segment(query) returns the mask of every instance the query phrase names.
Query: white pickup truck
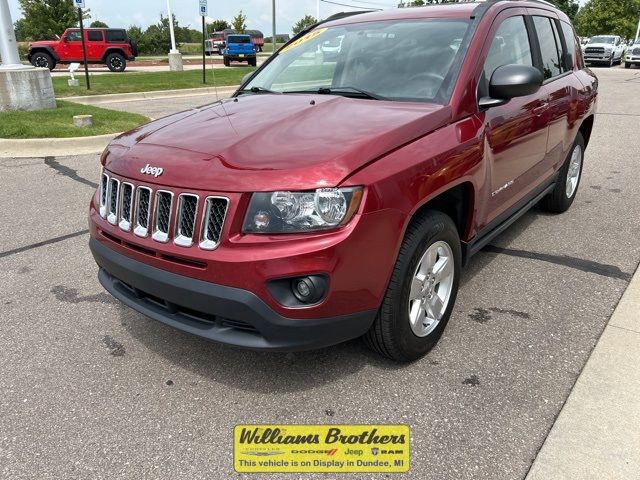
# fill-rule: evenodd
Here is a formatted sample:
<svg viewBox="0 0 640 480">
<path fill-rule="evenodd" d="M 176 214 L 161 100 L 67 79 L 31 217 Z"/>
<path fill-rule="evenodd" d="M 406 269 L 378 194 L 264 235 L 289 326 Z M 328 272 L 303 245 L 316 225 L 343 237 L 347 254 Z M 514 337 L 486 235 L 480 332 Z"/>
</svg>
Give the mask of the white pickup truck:
<svg viewBox="0 0 640 480">
<path fill-rule="evenodd" d="M 637 39 L 633 45 L 628 47 L 625 63 L 625 68 L 631 68 L 633 65 L 640 66 L 640 39 Z"/>
<path fill-rule="evenodd" d="M 585 63 L 592 64 L 598 63 L 607 65 L 611 67 L 616 63 L 621 64 L 627 47 L 619 36 L 609 35 L 599 35 L 591 38 L 589 42 L 583 49 Z"/>
</svg>

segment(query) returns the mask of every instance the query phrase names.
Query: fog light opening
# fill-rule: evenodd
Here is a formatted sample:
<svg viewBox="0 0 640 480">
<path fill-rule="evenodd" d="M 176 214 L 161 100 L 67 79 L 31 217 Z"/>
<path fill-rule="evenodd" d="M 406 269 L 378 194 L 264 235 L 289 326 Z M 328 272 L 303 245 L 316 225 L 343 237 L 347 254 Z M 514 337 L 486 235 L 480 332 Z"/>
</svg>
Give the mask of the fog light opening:
<svg viewBox="0 0 640 480">
<path fill-rule="evenodd" d="M 306 304 L 312 304 L 316 303 L 324 296 L 325 291 L 324 283 L 318 280 L 318 278 L 314 276 L 307 276 L 293 279 L 291 283 L 291 289 L 293 294 L 299 302 Z"/>
</svg>

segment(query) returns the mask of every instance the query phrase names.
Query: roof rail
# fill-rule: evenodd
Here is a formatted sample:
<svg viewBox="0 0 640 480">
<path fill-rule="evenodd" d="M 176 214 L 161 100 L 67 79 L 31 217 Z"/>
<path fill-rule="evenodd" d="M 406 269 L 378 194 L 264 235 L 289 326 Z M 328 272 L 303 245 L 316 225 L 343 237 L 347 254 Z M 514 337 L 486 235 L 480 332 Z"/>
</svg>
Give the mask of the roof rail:
<svg viewBox="0 0 640 480">
<path fill-rule="evenodd" d="M 534 3 L 539 3 L 552 7 L 557 8 L 557 6 L 550 2 L 546 0 L 505 0 L 508 1 L 528 1 Z M 474 0 L 476 1 L 484 3 L 495 3 L 501 1 L 506 1 L 504 0 Z"/>
</svg>

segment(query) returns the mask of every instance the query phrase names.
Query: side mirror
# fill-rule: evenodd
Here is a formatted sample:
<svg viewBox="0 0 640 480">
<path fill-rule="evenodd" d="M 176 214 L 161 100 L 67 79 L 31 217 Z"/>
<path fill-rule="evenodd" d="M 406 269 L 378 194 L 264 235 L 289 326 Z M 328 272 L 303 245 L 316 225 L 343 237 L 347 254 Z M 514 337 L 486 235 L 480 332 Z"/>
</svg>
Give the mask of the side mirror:
<svg viewBox="0 0 640 480">
<path fill-rule="evenodd" d="M 535 67 L 523 65 L 512 64 L 499 67 L 495 70 L 491 77 L 489 84 L 489 97 L 484 97 L 480 99 L 479 106 L 483 108 L 488 108 L 503 105 L 513 98 L 531 95 L 539 91 L 544 81 L 542 73 Z"/>
<path fill-rule="evenodd" d="M 62 37 L 64 38 L 62 39 L 64 43 L 68 43 L 68 41 L 69 41 L 67 36 L 64 36 L 66 37 Z"/>
</svg>

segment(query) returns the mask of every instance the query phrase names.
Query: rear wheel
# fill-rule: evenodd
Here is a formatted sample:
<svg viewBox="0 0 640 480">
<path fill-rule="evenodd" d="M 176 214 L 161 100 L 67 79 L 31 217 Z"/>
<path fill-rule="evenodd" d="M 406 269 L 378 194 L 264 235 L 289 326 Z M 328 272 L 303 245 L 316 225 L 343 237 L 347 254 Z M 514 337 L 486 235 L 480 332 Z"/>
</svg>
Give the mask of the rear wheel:
<svg viewBox="0 0 640 480">
<path fill-rule="evenodd" d="M 461 267 L 461 247 L 458 232 L 451 218 L 438 211 L 431 210 L 414 219 L 408 228 L 382 304 L 373 325 L 364 338 L 366 344 L 375 351 L 394 360 L 406 362 L 417 360 L 423 356 L 436 344 L 443 332 L 451 314 L 458 290 Z"/>
<path fill-rule="evenodd" d="M 56 64 L 52 56 L 47 53 L 43 52 L 37 52 L 31 56 L 31 62 L 34 67 L 41 68 L 48 68 L 49 70 L 53 70 Z"/>
<path fill-rule="evenodd" d="M 230 66 L 230 62 L 229 58 L 225 57 L 223 59 L 224 66 L 228 67 Z"/>
<path fill-rule="evenodd" d="M 111 72 L 123 72 L 126 67 L 126 60 L 122 54 L 116 53 L 112 53 L 107 56 L 106 61 L 107 66 Z"/>
<path fill-rule="evenodd" d="M 256 67 L 257 65 L 257 59 L 255 58 L 251 59 L 250 58 L 248 62 L 250 66 Z"/>
<path fill-rule="evenodd" d="M 568 210 L 575 199 L 580 182 L 582 171 L 585 147 L 584 137 L 579 132 L 573 146 L 564 164 L 560 170 L 554 190 L 539 203 L 545 209 L 554 213 L 562 213 Z"/>
</svg>

